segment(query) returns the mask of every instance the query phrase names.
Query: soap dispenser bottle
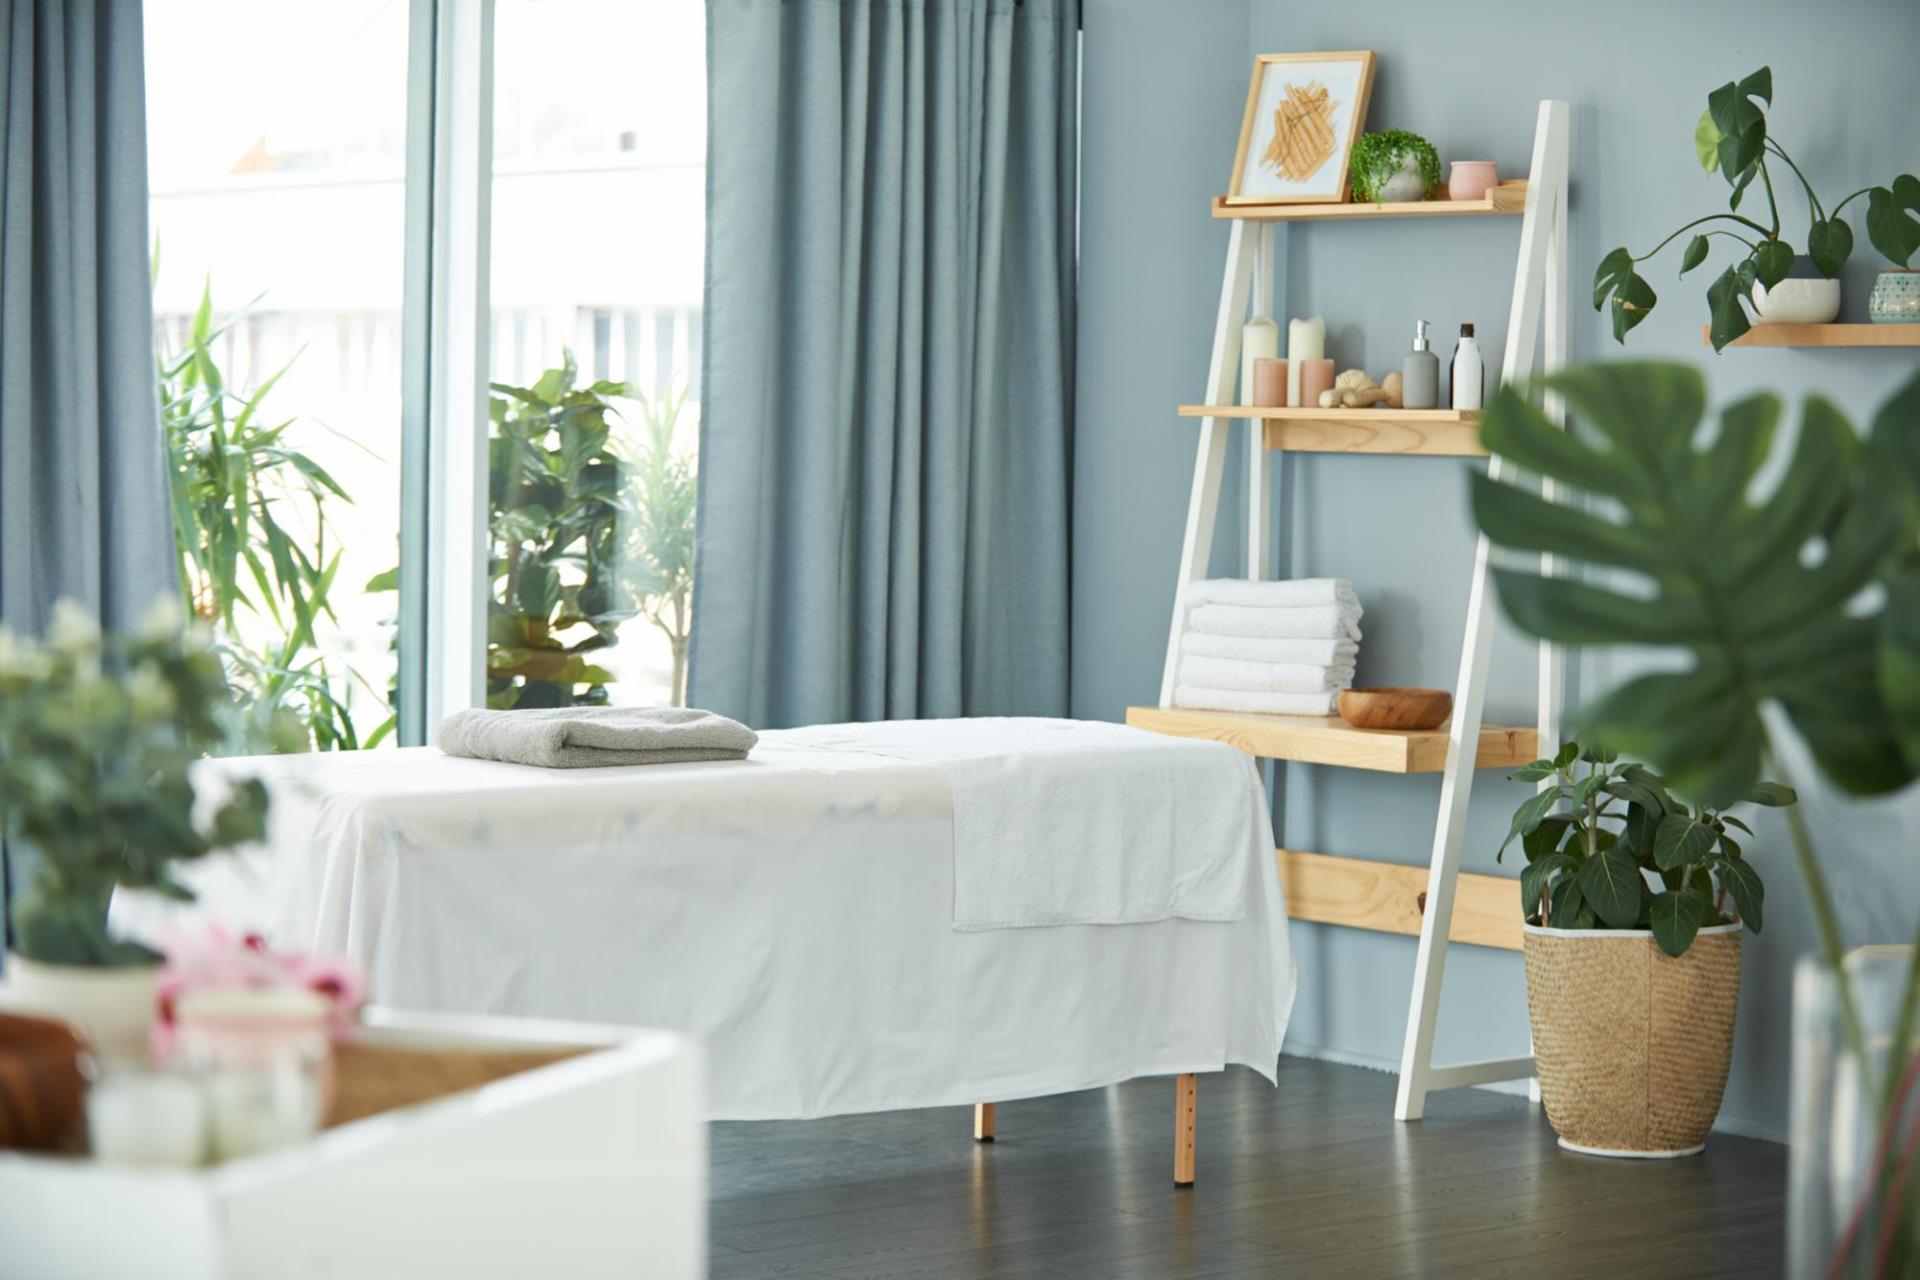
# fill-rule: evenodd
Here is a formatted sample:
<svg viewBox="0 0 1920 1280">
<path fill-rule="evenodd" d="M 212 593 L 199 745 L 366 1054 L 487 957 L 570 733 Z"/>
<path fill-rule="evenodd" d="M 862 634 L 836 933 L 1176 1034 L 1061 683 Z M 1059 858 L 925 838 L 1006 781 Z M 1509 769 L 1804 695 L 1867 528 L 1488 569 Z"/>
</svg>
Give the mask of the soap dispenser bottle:
<svg viewBox="0 0 1920 1280">
<path fill-rule="evenodd" d="M 1416 324 L 1416 334 L 1412 349 L 1404 359 L 1402 371 L 1402 403 L 1406 409 L 1432 409 L 1437 407 L 1438 381 L 1438 360 L 1429 347 L 1427 320 L 1418 320 Z"/>
<path fill-rule="evenodd" d="M 1483 408 L 1484 388 L 1484 364 L 1475 336 L 1474 325 L 1461 324 L 1460 337 L 1451 364 L 1451 407 L 1456 410 L 1479 410 Z"/>
</svg>

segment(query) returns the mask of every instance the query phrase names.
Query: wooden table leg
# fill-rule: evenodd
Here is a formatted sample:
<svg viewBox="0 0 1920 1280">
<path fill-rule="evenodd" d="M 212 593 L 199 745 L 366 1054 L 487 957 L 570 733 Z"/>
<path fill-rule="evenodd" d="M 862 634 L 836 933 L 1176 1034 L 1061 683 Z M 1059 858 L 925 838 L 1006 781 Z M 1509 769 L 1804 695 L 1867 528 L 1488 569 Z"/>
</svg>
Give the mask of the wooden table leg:
<svg viewBox="0 0 1920 1280">
<path fill-rule="evenodd" d="M 996 1105 L 992 1103 L 976 1103 L 974 1110 L 974 1137 L 977 1142 L 992 1142 L 995 1138 Z"/>
<path fill-rule="evenodd" d="M 1197 1076 L 1192 1073 L 1178 1075 L 1176 1083 L 1176 1108 L 1174 1182 L 1179 1187 L 1191 1186 L 1195 1180 L 1197 1104 Z"/>
</svg>

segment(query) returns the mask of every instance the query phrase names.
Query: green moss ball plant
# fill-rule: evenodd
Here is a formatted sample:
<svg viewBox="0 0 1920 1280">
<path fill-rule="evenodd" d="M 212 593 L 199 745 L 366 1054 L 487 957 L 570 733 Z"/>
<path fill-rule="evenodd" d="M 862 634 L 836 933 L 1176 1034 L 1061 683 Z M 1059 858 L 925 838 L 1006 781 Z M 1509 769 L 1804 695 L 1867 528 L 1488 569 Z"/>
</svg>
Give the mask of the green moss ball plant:
<svg viewBox="0 0 1920 1280">
<path fill-rule="evenodd" d="M 1418 134 L 1403 130 L 1388 130 L 1364 134 L 1352 147 L 1349 170 L 1353 201 L 1365 203 L 1380 202 L 1381 192 L 1390 178 L 1410 164 L 1419 172 L 1425 192 L 1431 192 L 1439 185 L 1441 175 L 1439 158 L 1433 145 Z"/>
</svg>

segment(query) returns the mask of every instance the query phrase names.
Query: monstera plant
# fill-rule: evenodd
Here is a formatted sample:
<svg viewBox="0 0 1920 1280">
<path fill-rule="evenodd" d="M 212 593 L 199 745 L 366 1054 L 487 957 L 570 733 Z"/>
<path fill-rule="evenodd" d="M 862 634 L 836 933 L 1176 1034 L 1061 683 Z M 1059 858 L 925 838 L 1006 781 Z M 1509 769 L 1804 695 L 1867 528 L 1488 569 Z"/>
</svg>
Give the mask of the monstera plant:
<svg viewBox="0 0 1920 1280">
<path fill-rule="evenodd" d="M 1712 91 L 1695 130 L 1695 148 L 1704 171 L 1720 173 L 1730 188 L 1728 209 L 1689 221 L 1646 253 L 1635 255 L 1623 246 L 1606 253 L 1595 272 L 1593 301 L 1596 312 L 1612 304 L 1612 329 L 1618 342 L 1651 313 L 1658 296 L 1636 268 L 1692 230 L 1682 257 L 1680 275 L 1700 266 L 1710 254 L 1714 237 L 1738 243 L 1738 256 L 1709 285 L 1710 337 L 1716 352 L 1751 328 L 1741 301 L 1759 284 L 1770 289 L 1789 276 L 1797 251 L 1784 236 L 1771 162 L 1783 164 L 1804 193 L 1808 214 L 1807 254 L 1822 277 L 1836 277 L 1853 252 L 1854 232 L 1841 215 L 1856 200 L 1867 197 L 1866 225 L 1871 242 L 1891 261 L 1903 268 L 1920 246 L 1920 178 L 1902 173 L 1887 185 L 1860 188 L 1828 208 L 1792 157 L 1770 132 L 1766 111 L 1772 104 L 1773 82 L 1770 67 L 1765 67 Z M 1765 221 L 1739 212 L 1756 179 L 1766 202 Z"/>
<path fill-rule="evenodd" d="M 1777 761 L 1770 716 L 1777 710 L 1833 785 L 1857 795 L 1885 795 L 1920 774 L 1920 375 L 1876 411 L 1864 439 L 1833 404 L 1818 396 L 1806 400 L 1784 464 L 1759 483 L 1784 421 L 1780 398 L 1758 393 L 1729 404 L 1707 431 L 1705 384 L 1697 371 L 1678 364 L 1624 363 L 1577 369 L 1548 379 L 1582 428 L 1564 432 L 1511 386 L 1496 393 L 1482 419 L 1482 440 L 1491 452 L 1562 485 L 1573 500 L 1552 503 L 1526 489 L 1476 474 L 1471 483 L 1474 512 L 1482 530 L 1500 547 L 1561 557 L 1573 571 L 1549 576 L 1515 566 L 1495 570 L 1499 599 L 1522 631 L 1566 645 L 1653 647 L 1683 659 L 1679 668 L 1639 675 L 1597 698 L 1581 712 L 1583 731 L 1660 771 L 1674 791 L 1712 810 L 1741 799 Z M 1884 1069 L 1868 1052 L 1825 865 L 1798 805 L 1783 810 L 1826 962 L 1836 976 L 1842 1032 L 1863 1075 L 1876 1086 L 1884 1155 L 1917 1149 L 1920 1126 L 1909 1103 L 1920 1061 L 1913 1048 L 1920 1011 L 1920 945 L 1915 946 Z M 1913 1182 L 1882 1164 L 1859 1216 L 1884 1223 L 1883 1246 L 1910 1262 L 1920 1255 L 1920 1213 Z"/>
</svg>

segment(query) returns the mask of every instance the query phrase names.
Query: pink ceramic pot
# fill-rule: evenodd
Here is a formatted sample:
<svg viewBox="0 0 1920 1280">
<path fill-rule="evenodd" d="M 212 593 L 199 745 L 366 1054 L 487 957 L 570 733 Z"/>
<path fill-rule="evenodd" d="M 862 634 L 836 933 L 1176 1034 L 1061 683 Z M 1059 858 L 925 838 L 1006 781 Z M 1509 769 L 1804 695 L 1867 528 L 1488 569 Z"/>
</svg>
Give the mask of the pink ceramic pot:
<svg viewBox="0 0 1920 1280">
<path fill-rule="evenodd" d="M 1450 163 L 1449 186 L 1449 197 L 1455 201 L 1477 201 L 1485 198 L 1489 192 L 1499 181 L 1495 164 L 1490 161 L 1454 161 Z"/>
</svg>

